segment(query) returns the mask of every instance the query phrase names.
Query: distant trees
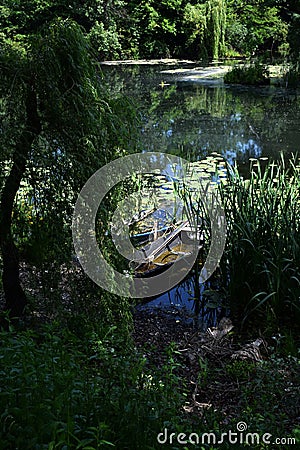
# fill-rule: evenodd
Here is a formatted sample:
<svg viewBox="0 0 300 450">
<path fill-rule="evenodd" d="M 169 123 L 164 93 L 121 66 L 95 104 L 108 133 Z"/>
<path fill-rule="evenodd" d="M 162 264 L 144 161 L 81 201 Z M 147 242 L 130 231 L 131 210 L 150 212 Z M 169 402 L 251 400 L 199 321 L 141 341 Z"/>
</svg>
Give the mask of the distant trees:
<svg viewBox="0 0 300 450">
<path fill-rule="evenodd" d="M 152 0 L 124 0 L 124 10 L 129 26 L 127 33 L 127 54 L 130 54 L 130 45 L 135 56 L 144 57 L 161 57 L 174 56 L 183 58 L 188 57 L 193 59 L 212 58 L 236 55 L 252 56 L 263 55 L 272 58 L 278 55 L 286 55 L 288 51 L 288 45 L 287 38 L 290 28 L 296 19 L 292 11 L 297 2 L 292 0 L 288 3 L 280 0 L 251 0 L 247 2 L 240 0 L 167 0 L 160 2 Z"/>
<path fill-rule="evenodd" d="M 24 33 L 30 33 L 46 22 L 56 17 L 71 18 L 81 26 L 96 52 L 99 60 L 108 59 L 174 57 L 198 59 L 237 55 L 255 56 L 265 54 L 271 58 L 277 55 L 286 55 L 290 44 L 292 51 L 297 48 L 298 23 L 299 7 L 297 0 L 251 0 L 246 2 L 242 0 L 163 0 L 159 2 L 154 0 L 88 0 L 84 2 L 77 0 L 50 0 L 46 1 L 32 0 L 25 2 L 4 0 L 0 13 L 1 30 L 20 30 Z"/>
<path fill-rule="evenodd" d="M 244 55 L 256 55 L 266 53 L 271 57 L 280 51 L 280 48 L 286 41 L 288 30 L 288 25 L 281 17 L 279 8 L 276 1 L 260 0 L 252 0 L 248 2 L 241 0 L 227 0 L 227 17 L 226 42 L 228 47 Z"/>
<path fill-rule="evenodd" d="M 288 44 L 287 37 L 297 20 L 294 12 L 298 1 L 294 0 L 287 2 L 280 0 L 251 0 L 247 2 L 240 0 L 167 0 L 160 2 L 152 0 L 125 0 L 123 10 L 129 27 L 127 31 L 126 52 L 137 57 L 165 57 L 172 56 L 184 58 L 189 57 L 193 59 L 212 58 L 235 55 L 253 56 L 262 55 L 272 58 L 278 55 L 285 56 L 288 52 Z M 288 38 L 291 43 L 292 38 Z"/>
<path fill-rule="evenodd" d="M 299 1 L 295 0 L 291 0 L 289 3 L 289 7 L 285 10 L 288 17 L 290 21 L 290 24 L 288 36 L 288 40 L 290 47 L 292 60 L 297 69 L 300 70 L 300 5 Z"/>
<path fill-rule="evenodd" d="M 224 55 L 225 45 L 226 4 L 225 0 L 190 1 L 182 0 L 165 0 L 158 2 L 152 0 L 140 1 L 134 0 L 128 2 L 128 14 L 132 21 L 132 30 L 136 39 L 136 44 L 140 56 L 145 57 L 169 57 L 174 56 L 183 58 L 188 57 L 195 59 L 208 58 L 217 58 Z"/>
<path fill-rule="evenodd" d="M 205 58 L 212 58 L 217 59 L 217 58 L 225 55 L 225 40 L 226 18 L 226 4 L 225 0 L 209 0 L 205 2 L 195 4 L 187 3 L 184 9 L 183 24 L 183 29 L 186 41 L 186 49 L 190 57 L 198 59 Z"/>
<path fill-rule="evenodd" d="M 126 9 L 131 21 L 130 35 L 135 41 L 139 56 L 144 57 L 167 57 L 173 55 L 180 44 L 178 39 L 180 34 L 180 20 L 183 10 L 184 0 L 163 0 L 159 2 L 152 0 L 128 0 Z"/>
</svg>

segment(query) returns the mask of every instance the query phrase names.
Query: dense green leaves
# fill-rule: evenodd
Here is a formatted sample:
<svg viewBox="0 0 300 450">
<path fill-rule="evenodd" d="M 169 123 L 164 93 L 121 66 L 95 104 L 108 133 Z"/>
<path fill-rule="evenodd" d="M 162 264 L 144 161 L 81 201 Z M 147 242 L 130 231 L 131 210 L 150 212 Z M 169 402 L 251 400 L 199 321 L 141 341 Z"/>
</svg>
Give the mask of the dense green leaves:
<svg viewBox="0 0 300 450">
<path fill-rule="evenodd" d="M 2 184 L 0 207 L 1 246 L 3 261 L 3 284 L 8 308 L 16 315 L 21 314 L 15 308 L 22 290 L 18 280 L 18 270 L 17 251 L 14 245 L 12 231 L 18 234 L 19 230 L 13 226 L 13 216 L 14 200 L 22 183 L 23 197 L 33 210 L 29 238 L 31 255 L 34 246 L 35 262 L 49 260 L 46 255 L 57 262 L 70 258 L 70 225 L 72 205 L 80 187 L 93 172 L 130 146 L 134 140 L 134 129 L 135 117 L 128 102 L 123 99 L 109 99 L 99 69 L 91 54 L 87 39 L 77 23 L 70 19 L 58 18 L 44 23 L 36 31 L 33 27 L 24 35 L 23 19 L 12 30 L 8 28 L 2 36 L 0 59 L 2 132 L 0 138 L 4 150 L 0 156 L 1 161 L 7 169 Z M 25 14 L 25 20 L 33 26 L 34 20 Z M 6 13 L 7 20 L 15 15 Z M 52 239 L 57 235 L 61 236 L 61 240 Z M 16 285 L 19 292 L 14 292 Z M 25 302 L 23 293 L 22 306 Z"/>
<path fill-rule="evenodd" d="M 118 339 L 112 327 L 106 335 L 101 333 L 86 335 L 83 340 L 66 329 L 62 331 L 59 325 L 43 326 L 39 332 L 1 333 L 0 383 L 2 388 L 0 392 L 0 450 L 12 450 L 19 448 L 26 450 L 46 448 L 51 449 L 86 449 L 129 448 L 144 449 L 155 445 L 157 435 L 163 427 L 163 421 L 180 422 L 177 412 L 184 400 L 171 364 L 173 353 L 171 349 L 165 366 L 160 369 L 146 367 L 146 360 L 136 352 L 123 348 L 117 352 Z"/>
<path fill-rule="evenodd" d="M 188 56 L 193 59 L 210 58 L 239 54 L 246 55 L 256 55 L 265 54 L 270 58 L 287 53 L 287 36 L 293 52 L 297 51 L 297 16 L 299 9 L 296 0 L 288 3 L 281 0 L 254 0 L 245 3 L 241 0 L 166 0 L 159 2 L 152 0 L 114 0 L 109 2 L 102 0 L 89 0 L 85 3 L 78 0 L 32 0 L 26 3 L 6 0 L 0 10 L 0 20 L 1 30 L 10 38 L 22 40 L 26 36 L 33 34 L 45 24 L 58 17 L 74 19 L 83 28 L 95 50 L 99 59 L 119 59 L 131 57 L 136 58 L 147 57 L 151 58 L 176 56 L 181 57 Z"/>
<path fill-rule="evenodd" d="M 228 12 L 226 38 L 227 44 L 240 53 L 250 55 L 259 54 L 267 51 L 271 57 L 275 54 L 281 44 L 286 42 L 288 28 L 287 23 L 283 21 L 280 15 L 280 11 L 275 2 L 266 2 L 263 0 L 254 0 L 245 4 L 243 1 L 236 1 L 228 0 Z"/>
<path fill-rule="evenodd" d="M 191 57 L 202 58 L 217 58 L 224 55 L 225 45 L 224 37 L 225 33 L 226 15 L 226 6 L 224 0 L 210 0 L 205 3 L 197 4 L 186 3 L 183 20 L 185 34 L 187 41 L 187 47 L 190 53 Z"/>
</svg>

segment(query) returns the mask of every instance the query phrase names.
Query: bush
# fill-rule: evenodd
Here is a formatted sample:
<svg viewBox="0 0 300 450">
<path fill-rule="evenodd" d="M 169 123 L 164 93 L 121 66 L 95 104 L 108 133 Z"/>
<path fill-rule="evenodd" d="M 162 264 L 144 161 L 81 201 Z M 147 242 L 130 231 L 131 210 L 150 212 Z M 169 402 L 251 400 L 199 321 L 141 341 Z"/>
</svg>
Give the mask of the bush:
<svg viewBox="0 0 300 450">
<path fill-rule="evenodd" d="M 268 70 L 265 66 L 258 63 L 248 65 L 240 66 L 235 66 L 232 70 L 225 74 L 224 79 L 224 83 L 234 84 L 257 85 L 264 85 L 269 84 L 270 80 L 269 79 L 269 75 Z"/>
<path fill-rule="evenodd" d="M 80 340 L 67 329 L 61 330 L 58 325 L 43 326 L 39 332 L 28 331 L 15 334 L 13 330 L 1 333 L 1 352 L 0 385 L 5 388 L 0 391 L 0 450 L 29 449 L 94 449 L 115 447 L 121 449 L 130 448 L 143 449 L 155 444 L 157 435 L 163 427 L 164 419 L 175 425 L 178 420 L 176 415 L 182 400 L 177 387 L 177 378 L 172 372 L 170 361 L 160 370 L 146 368 L 145 359 L 130 348 L 121 352 L 116 350 L 120 343 L 113 330 L 101 339 L 95 334 L 91 334 L 89 340 Z"/>
<path fill-rule="evenodd" d="M 284 79 L 284 80 L 286 87 L 296 87 L 300 86 L 300 69 L 295 67 L 296 68 L 290 68 L 290 70 L 285 74 Z"/>
</svg>

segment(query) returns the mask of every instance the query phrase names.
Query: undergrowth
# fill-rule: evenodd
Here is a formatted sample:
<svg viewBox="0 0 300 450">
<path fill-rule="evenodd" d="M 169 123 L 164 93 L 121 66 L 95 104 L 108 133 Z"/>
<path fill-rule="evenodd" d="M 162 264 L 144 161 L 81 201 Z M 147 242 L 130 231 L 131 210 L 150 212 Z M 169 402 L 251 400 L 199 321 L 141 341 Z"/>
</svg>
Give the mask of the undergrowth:
<svg viewBox="0 0 300 450">
<path fill-rule="evenodd" d="M 133 346 L 116 351 L 120 344 L 118 335 L 114 329 L 101 338 L 96 333 L 81 339 L 66 328 L 62 329 L 58 324 L 42 325 L 39 330 L 17 331 L 13 329 L 1 333 L 0 400 L 0 450 L 55 449 L 64 450 L 75 449 L 90 450 L 115 448 L 121 450 L 153 450 L 161 448 L 189 450 L 193 448 L 217 450 L 232 448 L 227 438 L 221 445 L 213 440 L 208 441 L 207 433 L 215 433 L 216 439 L 221 439 L 221 433 L 236 432 L 238 423 L 244 421 L 249 427 L 249 432 L 257 433 L 261 436 L 266 433 L 275 437 L 299 439 L 299 431 L 294 425 L 297 415 L 295 399 L 299 393 L 299 362 L 295 357 L 283 358 L 275 354 L 271 359 L 254 364 L 246 361 L 229 361 L 221 367 L 213 357 L 199 368 L 199 374 L 209 372 L 205 385 L 200 384 L 197 402 L 205 397 L 205 391 L 216 392 L 210 407 L 203 410 L 201 414 L 193 412 L 183 413 L 183 406 L 188 403 L 187 392 L 183 378 L 178 375 L 177 368 L 184 368 L 180 353 L 176 351 L 176 345 L 170 345 L 166 352 L 164 362 L 160 367 L 151 364 Z M 187 440 L 193 432 L 193 442 L 196 434 L 203 441 L 203 445 L 182 445 L 177 441 L 183 439 L 183 432 Z M 223 391 L 225 397 L 234 395 L 234 404 L 229 407 L 217 396 Z M 157 441 L 157 436 L 165 430 L 170 438 L 163 445 Z M 254 442 L 251 448 L 259 450 L 267 447 L 259 443 Z M 235 448 L 246 448 L 238 443 Z M 287 444 L 277 448 L 290 448 Z"/>
<path fill-rule="evenodd" d="M 176 419 L 182 398 L 176 376 L 172 373 L 171 354 L 165 366 L 159 370 L 147 368 L 143 357 L 136 352 L 126 349 L 122 352 L 116 350 L 119 339 L 114 331 L 100 340 L 95 334 L 82 340 L 66 329 L 62 329 L 57 325 L 45 325 L 38 331 L 1 332 L 0 405 L 0 450 L 31 449 L 82 449 L 89 450 L 114 447 L 120 449 L 145 449 L 155 445 L 157 434 L 163 426 L 164 421 L 169 421 L 176 426 Z"/>
</svg>

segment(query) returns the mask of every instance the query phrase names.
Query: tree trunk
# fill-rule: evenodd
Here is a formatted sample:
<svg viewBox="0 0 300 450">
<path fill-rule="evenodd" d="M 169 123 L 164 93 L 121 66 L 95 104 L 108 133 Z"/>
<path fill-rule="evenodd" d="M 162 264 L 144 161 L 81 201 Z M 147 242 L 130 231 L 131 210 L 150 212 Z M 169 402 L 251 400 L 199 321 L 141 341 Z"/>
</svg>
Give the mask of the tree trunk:
<svg viewBox="0 0 300 450">
<path fill-rule="evenodd" d="M 10 172 L 5 182 L 2 192 L 0 206 L 0 245 L 3 262 L 3 271 L 2 278 L 5 297 L 5 310 L 9 311 L 10 318 L 15 318 L 21 316 L 27 303 L 26 296 L 19 279 L 19 264 L 18 251 L 14 243 L 11 228 L 13 207 L 16 195 L 20 187 L 20 184 L 26 169 L 26 165 L 31 149 L 34 140 L 41 131 L 41 126 L 37 108 L 37 99 L 33 81 L 27 87 L 26 100 L 25 98 L 26 119 L 24 128 L 16 145 L 12 160 L 13 164 Z"/>
</svg>

